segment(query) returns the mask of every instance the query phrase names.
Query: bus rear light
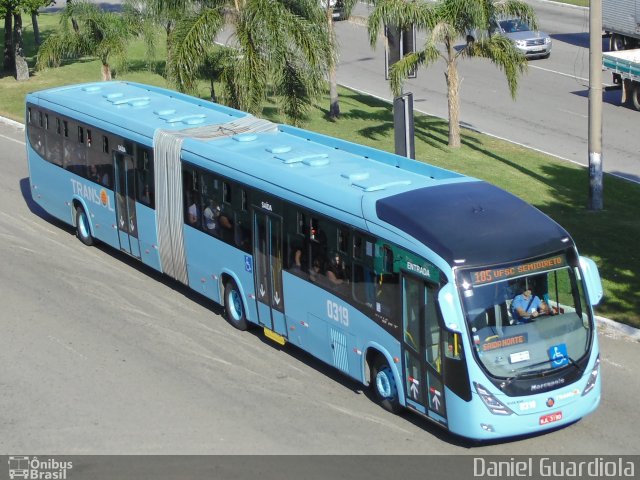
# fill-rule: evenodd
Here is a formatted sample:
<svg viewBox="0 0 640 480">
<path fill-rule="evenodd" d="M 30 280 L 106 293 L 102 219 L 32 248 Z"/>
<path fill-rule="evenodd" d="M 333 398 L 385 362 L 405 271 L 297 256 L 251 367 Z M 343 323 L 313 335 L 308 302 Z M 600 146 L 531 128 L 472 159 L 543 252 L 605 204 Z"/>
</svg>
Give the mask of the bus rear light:
<svg viewBox="0 0 640 480">
<path fill-rule="evenodd" d="M 599 374 L 599 370 L 600 360 L 598 355 L 595 362 L 594 366 L 590 374 L 586 385 L 581 395 L 584 396 L 590 392 L 595 387 L 597 379 Z"/>
<path fill-rule="evenodd" d="M 501 402 L 483 386 L 476 382 L 474 382 L 474 386 L 478 394 L 487 408 L 495 415 L 510 415 L 514 412 Z"/>
</svg>

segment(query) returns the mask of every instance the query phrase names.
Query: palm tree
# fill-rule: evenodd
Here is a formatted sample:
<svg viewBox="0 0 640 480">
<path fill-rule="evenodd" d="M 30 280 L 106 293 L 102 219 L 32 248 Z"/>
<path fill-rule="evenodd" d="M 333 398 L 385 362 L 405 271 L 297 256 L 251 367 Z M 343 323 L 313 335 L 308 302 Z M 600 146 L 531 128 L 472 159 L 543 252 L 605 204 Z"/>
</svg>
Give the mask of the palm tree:
<svg viewBox="0 0 640 480">
<path fill-rule="evenodd" d="M 94 56 L 100 58 L 101 64 L 102 80 L 112 80 L 111 60 L 119 60 L 123 66 L 126 62 L 126 49 L 131 38 L 140 32 L 140 25 L 134 24 L 135 18 L 113 12 L 104 11 L 97 6 L 86 2 L 73 3 L 69 2 L 62 12 L 60 21 L 61 29 L 55 34 L 48 37 L 42 44 L 38 52 L 36 68 L 40 70 L 50 66 L 59 66 L 64 59 L 86 56 Z M 73 25 L 70 19 L 75 19 L 78 23 L 78 32 Z"/>
<path fill-rule="evenodd" d="M 530 6 L 519 0 L 439 0 L 435 2 L 420 0 L 376 0 L 374 8 L 370 15 L 368 25 L 370 44 L 375 46 L 382 24 L 393 25 L 406 30 L 412 25 L 427 32 L 426 40 L 422 49 L 407 55 L 390 68 L 391 88 L 396 96 L 401 92 L 403 81 L 418 67 L 423 66 L 428 67 L 442 58 L 446 65 L 446 73 L 449 125 L 449 147 L 460 147 L 459 104 L 459 81 L 457 63 L 460 57 L 480 57 L 488 59 L 504 72 L 511 95 L 515 99 L 519 77 L 527 68 L 526 59 L 509 39 L 501 35 L 483 36 L 478 40 L 458 47 L 455 44 L 458 39 L 467 37 L 469 31 L 476 29 L 488 31 L 490 19 L 502 15 L 514 15 L 522 18 L 534 28 L 537 28 L 535 14 Z"/>
<path fill-rule="evenodd" d="M 29 14 L 31 17 L 32 26 L 34 34 L 34 40 L 37 46 L 41 44 L 40 31 L 38 21 L 38 11 L 42 8 L 44 8 L 54 4 L 56 0 L 21 0 L 22 6 L 25 12 Z"/>
<path fill-rule="evenodd" d="M 338 5 L 336 0 L 322 0 L 322 7 L 326 9 L 327 21 L 332 41 L 333 47 L 337 53 L 339 49 L 335 32 L 333 15 L 336 8 L 340 6 L 340 14 L 342 19 L 348 19 L 351 15 L 352 11 L 358 0 L 341 0 L 340 5 Z M 330 100 L 329 117 L 336 120 L 340 114 L 337 81 L 337 62 L 333 62 L 329 68 L 329 86 Z"/>
<path fill-rule="evenodd" d="M 232 33 L 225 45 L 232 48 L 223 56 L 220 77 L 223 95 L 230 106 L 257 113 L 269 92 L 278 99 L 282 112 L 295 124 L 299 124 L 304 118 L 309 107 L 325 90 L 327 73 L 336 60 L 335 51 L 326 20 L 326 13 L 318 0 L 210 0 L 206 2 L 188 2 L 183 4 L 183 13 L 172 32 L 170 52 L 167 59 L 167 77 L 182 91 L 194 91 L 202 63 L 207 59 L 217 37 L 224 31 Z"/>
</svg>

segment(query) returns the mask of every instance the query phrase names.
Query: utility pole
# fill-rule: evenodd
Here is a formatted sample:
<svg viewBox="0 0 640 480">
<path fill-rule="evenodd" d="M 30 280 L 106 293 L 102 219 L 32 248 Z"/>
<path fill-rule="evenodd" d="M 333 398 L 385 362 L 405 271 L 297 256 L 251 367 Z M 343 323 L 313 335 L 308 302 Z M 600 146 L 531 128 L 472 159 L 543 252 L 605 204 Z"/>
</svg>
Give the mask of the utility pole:
<svg viewBox="0 0 640 480">
<path fill-rule="evenodd" d="M 602 96 L 603 92 L 602 83 L 602 0 L 590 0 L 590 11 L 589 15 L 590 35 L 589 74 L 589 106 L 588 110 L 589 120 L 588 132 L 589 166 L 589 186 L 588 209 L 596 211 L 603 209 L 603 184 L 602 161 Z"/>
<path fill-rule="evenodd" d="M 393 102 L 394 128 L 395 153 L 415 160 L 415 151 L 413 107 L 413 94 L 409 92 L 401 92 L 399 96 L 395 97 Z M 403 28 L 385 25 L 385 79 L 389 80 L 389 71 L 394 64 L 405 56 L 415 51 L 416 37 L 415 27 Z M 408 78 L 417 78 L 417 69 L 409 73 Z"/>
</svg>

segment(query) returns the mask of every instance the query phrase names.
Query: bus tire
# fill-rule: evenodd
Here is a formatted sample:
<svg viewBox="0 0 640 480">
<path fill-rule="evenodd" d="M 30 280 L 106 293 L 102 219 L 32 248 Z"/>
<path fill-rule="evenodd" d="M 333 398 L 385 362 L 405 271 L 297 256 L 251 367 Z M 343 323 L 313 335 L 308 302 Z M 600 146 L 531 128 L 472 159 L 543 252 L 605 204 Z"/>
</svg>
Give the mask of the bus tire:
<svg viewBox="0 0 640 480">
<path fill-rule="evenodd" d="M 375 399 L 383 408 L 392 413 L 397 414 L 401 412 L 402 408 L 399 401 L 398 394 L 398 390 L 393 372 L 384 357 L 380 355 L 376 359 L 371 370 L 371 386 Z"/>
<path fill-rule="evenodd" d="M 238 330 L 244 331 L 248 329 L 248 323 L 240 292 L 236 284 L 233 280 L 229 280 L 225 285 L 224 292 L 224 304 L 227 321 Z"/>
<path fill-rule="evenodd" d="M 84 244 L 91 247 L 94 243 L 94 239 L 91 234 L 90 225 L 86 212 L 82 206 L 78 206 L 75 211 L 76 231 L 76 235 L 79 240 Z"/>
</svg>

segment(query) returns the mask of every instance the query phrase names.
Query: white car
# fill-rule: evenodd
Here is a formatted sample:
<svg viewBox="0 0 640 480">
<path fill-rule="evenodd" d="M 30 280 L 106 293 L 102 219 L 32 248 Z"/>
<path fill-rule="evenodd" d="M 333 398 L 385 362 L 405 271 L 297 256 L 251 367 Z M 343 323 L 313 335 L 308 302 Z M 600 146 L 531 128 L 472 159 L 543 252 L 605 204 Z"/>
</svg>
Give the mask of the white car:
<svg viewBox="0 0 640 480">
<path fill-rule="evenodd" d="M 527 58 L 539 57 L 546 58 L 550 56 L 552 45 L 551 37 L 546 33 L 539 31 L 533 31 L 526 22 L 519 18 L 515 17 L 509 17 L 501 19 L 491 20 L 489 32 L 492 35 L 503 35 L 512 40 L 518 50 L 522 52 Z M 471 32 L 467 37 L 467 41 L 473 41 L 477 38 L 481 37 L 482 33 L 478 35 L 476 32 Z"/>
<path fill-rule="evenodd" d="M 333 9 L 332 16 L 334 20 L 343 20 L 343 4 L 342 0 L 321 0 L 321 5 L 325 8 L 329 7 Z M 328 1 L 328 6 L 327 4 Z"/>
</svg>

